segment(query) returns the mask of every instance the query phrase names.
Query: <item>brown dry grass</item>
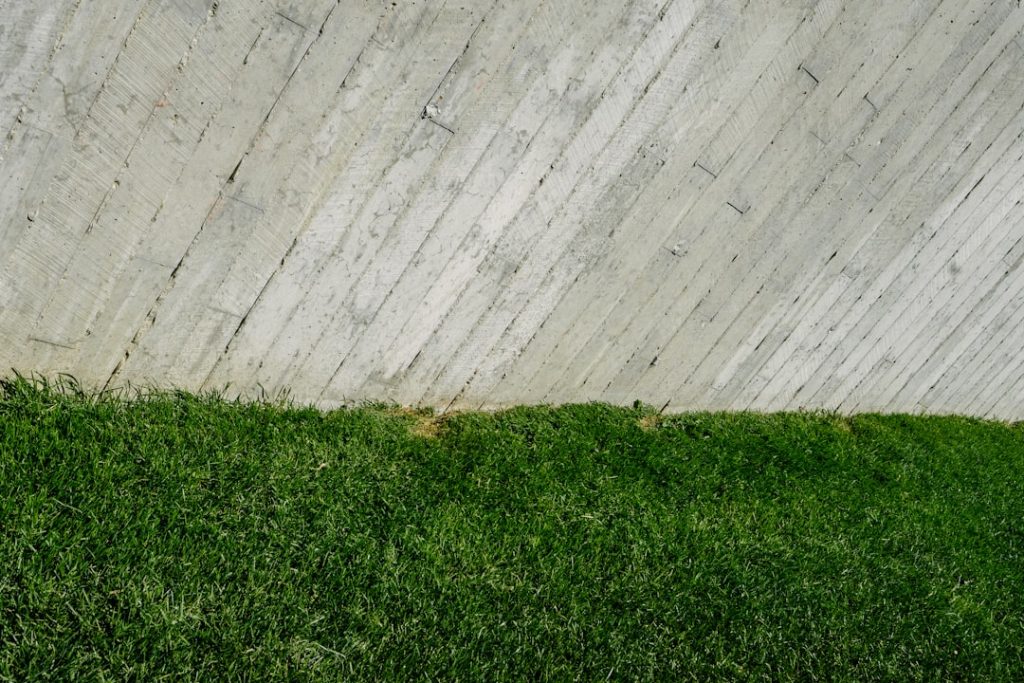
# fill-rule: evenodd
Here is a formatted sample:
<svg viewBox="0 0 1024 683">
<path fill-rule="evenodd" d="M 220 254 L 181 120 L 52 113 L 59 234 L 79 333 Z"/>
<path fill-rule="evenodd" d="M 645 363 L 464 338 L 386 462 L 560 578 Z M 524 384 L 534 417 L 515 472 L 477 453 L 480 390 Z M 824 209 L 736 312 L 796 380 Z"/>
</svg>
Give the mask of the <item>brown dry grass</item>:
<svg viewBox="0 0 1024 683">
<path fill-rule="evenodd" d="M 387 411 L 394 415 L 402 417 L 409 421 L 409 433 L 420 438 L 432 440 L 438 438 L 442 421 L 444 416 L 434 415 L 431 411 L 406 407 L 396 407 Z"/>
<path fill-rule="evenodd" d="M 638 421 L 639 427 L 645 431 L 649 431 L 657 429 L 661 423 L 661 416 L 658 414 L 649 414 L 641 417 Z"/>
</svg>

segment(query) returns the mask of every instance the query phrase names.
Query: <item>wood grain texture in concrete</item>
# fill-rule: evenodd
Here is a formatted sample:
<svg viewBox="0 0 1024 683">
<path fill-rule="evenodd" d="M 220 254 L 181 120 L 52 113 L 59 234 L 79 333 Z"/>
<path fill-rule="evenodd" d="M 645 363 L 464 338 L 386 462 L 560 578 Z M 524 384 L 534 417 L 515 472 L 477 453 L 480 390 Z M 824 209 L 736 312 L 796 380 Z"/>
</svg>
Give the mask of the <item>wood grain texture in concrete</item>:
<svg viewBox="0 0 1024 683">
<path fill-rule="evenodd" d="M 715 409 L 951 412 L 1024 419 L 1024 11 L 1016 0 L 617 0 L 554 2 L 550 0 L 0 0 L 0 367 L 45 374 L 70 373 L 89 386 L 155 385 L 249 396 L 282 393 L 327 407 L 370 400 L 453 408 L 489 408 L 518 403 L 641 400 L 668 411 Z"/>
</svg>

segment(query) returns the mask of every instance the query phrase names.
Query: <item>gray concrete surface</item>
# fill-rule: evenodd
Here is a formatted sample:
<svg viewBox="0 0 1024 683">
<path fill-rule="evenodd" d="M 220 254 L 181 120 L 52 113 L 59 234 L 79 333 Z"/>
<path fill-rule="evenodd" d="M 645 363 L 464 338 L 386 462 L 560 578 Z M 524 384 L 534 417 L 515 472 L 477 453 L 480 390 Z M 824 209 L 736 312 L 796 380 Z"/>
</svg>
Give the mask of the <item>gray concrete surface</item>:
<svg viewBox="0 0 1024 683">
<path fill-rule="evenodd" d="M 903 410 L 1024 418 L 1024 11 L 1016 0 L 419 0 L 0 0 L 0 346 L 0 367 L 47 374 L 67 371 L 91 386 L 150 384 L 254 395 L 289 389 L 293 398 L 326 406 L 369 399 L 458 408 L 541 402 L 641 400 L 672 411 L 700 408 Z"/>
</svg>

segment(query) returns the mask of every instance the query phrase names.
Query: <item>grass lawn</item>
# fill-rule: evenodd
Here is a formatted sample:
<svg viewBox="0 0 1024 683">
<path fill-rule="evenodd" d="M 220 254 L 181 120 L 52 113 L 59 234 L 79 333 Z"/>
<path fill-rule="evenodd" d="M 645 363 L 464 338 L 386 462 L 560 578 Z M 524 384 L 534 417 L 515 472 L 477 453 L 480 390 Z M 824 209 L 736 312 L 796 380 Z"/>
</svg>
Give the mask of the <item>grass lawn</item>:
<svg viewBox="0 0 1024 683">
<path fill-rule="evenodd" d="M 129 401 L 66 392 L 19 379 L 0 384 L 0 680 L 585 680 L 1024 680 L 1024 427 L 955 417 L 699 414 L 660 418 L 649 408 L 620 409 L 597 404 L 451 416 L 444 419 L 382 407 L 329 412 L 166 393 Z"/>
</svg>

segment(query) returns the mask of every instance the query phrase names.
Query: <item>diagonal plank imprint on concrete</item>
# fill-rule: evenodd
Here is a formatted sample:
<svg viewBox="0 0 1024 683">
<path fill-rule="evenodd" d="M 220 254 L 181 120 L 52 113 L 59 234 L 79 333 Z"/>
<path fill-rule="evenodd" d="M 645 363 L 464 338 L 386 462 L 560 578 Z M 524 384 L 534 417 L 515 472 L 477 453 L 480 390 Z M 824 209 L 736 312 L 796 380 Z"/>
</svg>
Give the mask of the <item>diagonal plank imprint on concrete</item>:
<svg viewBox="0 0 1024 683">
<path fill-rule="evenodd" d="M 1015 0 L 758 0 L 444 1 L 422 3 L 321 0 L 172 0 L 23 3 L 0 2 L 5 39 L 0 54 L 0 365 L 26 371 L 69 372 L 98 387 L 130 382 L 230 390 L 240 396 L 288 389 L 295 398 L 328 406 L 370 399 L 462 409 L 523 402 L 639 399 L 664 408 L 922 410 L 1019 417 L 1024 393 L 1024 156 L 1024 12 Z"/>
</svg>

